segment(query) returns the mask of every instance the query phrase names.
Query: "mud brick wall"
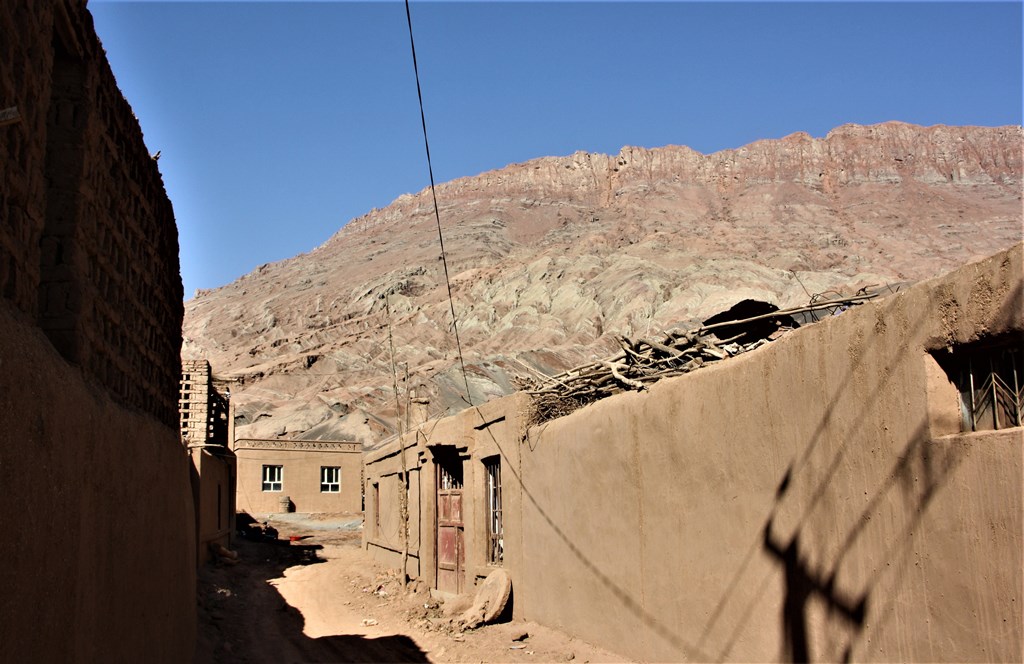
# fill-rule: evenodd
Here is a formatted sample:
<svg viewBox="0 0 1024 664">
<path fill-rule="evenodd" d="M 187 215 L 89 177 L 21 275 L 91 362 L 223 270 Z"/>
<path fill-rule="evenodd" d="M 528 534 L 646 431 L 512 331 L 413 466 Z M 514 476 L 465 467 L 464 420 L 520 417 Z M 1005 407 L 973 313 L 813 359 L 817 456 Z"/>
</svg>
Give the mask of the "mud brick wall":
<svg viewBox="0 0 1024 664">
<path fill-rule="evenodd" d="M 214 386 L 211 368 L 207 360 L 183 360 L 179 402 L 181 439 L 187 444 L 205 444 L 209 443 L 227 446 L 230 442 L 228 434 L 228 405 L 226 397 L 219 393 Z"/>
<path fill-rule="evenodd" d="M 0 111 L 16 107 L 21 119 L 10 124 L 0 124 L 0 261 L 0 296 L 12 303 L 21 311 L 34 316 L 39 276 L 39 242 L 45 220 L 46 183 L 45 178 L 46 134 L 53 54 L 50 45 L 54 21 L 53 6 L 44 2 L 31 11 L 28 3 L 0 3 L 0 63 Z"/>
<path fill-rule="evenodd" d="M 207 442 L 211 387 L 209 362 L 203 360 L 183 360 L 179 402 L 180 414 L 180 429 L 183 442 L 187 443 L 203 444 Z"/>
<path fill-rule="evenodd" d="M 136 119 L 117 87 L 83 0 L 0 0 L 0 395 L 0 484 L 8 500 L 0 543 L 0 641 L 3 661 L 191 661 L 196 633 L 195 589 L 196 533 L 188 460 L 176 429 L 182 311 L 175 222 L 156 164 L 149 157 Z"/>
<path fill-rule="evenodd" d="M 64 358 L 103 385 L 118 402 L 147 412 L 173 427 L 176 421 L 183 292 L 178 269 L 178 243 L 173 211 L 155 161 L 151 159 L 134 114 L 118 88 L 83 1 L 65 0 L 58 2 L 4 3 L 0 10 L 1 55 L 10 66 L 0 71 L 0 110 L 17 107 L 19 119 L 0 128 L 0 213 L 5 221 L 0 228 L 0 294 L 37 322 Z"/>
</svg>

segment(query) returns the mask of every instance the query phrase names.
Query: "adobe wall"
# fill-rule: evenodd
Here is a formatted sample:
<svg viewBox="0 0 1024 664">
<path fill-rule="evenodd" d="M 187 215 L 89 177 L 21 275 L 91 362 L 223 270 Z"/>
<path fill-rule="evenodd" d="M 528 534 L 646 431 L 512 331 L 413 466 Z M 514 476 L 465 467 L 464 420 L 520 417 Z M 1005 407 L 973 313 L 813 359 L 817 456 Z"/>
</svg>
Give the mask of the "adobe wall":
<svg viewBox="0 0 1024 664">
<path fill-rule="evenodd" d="M 55 352 L 45 335 L 0 300 L 0 479 L 5 503 L 0 541 L 0 641 L 5 661 L 191 661 L 196 630 L 194 519 L 189 484 L 188 459 L 175 430 L 146 414 L 122 407 L 71 367 Z"/>
<path fill-rule="evenodd" d="M 720 660 L 989 661 L 1018 659 L 1022 650 L 1022 429 L 960 435 L 955 391 L 928 352 L 985 335 L 1024 329 L 1021 245 L 1009 252 L 796 332 L 751 353 L 654 386 L 649 392 L 618 395 L 531 430 L 522 454 L 522 564 L 516 584 L 516 615 L 551 625 L 631 657 L 649 660 Z"/>
<path fill-rule="evenodd" d="M 522 520 L 521 454 L 529 408 L 529 399 L 526 394 L 519 393 L 466 410 L 461 415 L 473 433 L 474 443 L 465 467 L 466 477 L 465 488 L 471 498 L 466 501 L 467 545 L 467 589 L 480 584 L 493 569 L 487 562 L 488 505 L 483 497 L 487 496 L 487 476 L 484 460 L 496 457 L 500 460 L 503 506 L 503 529 L 504 551 L 502 566 L 509 574 L 514 584 L 519 580 L 518 574 L 523 567 Z M 437 440 L 437 435 L 431 435 L 430 439 Z"/>
<path fill-rule="evenodd" d="M 516 394 L 423 426 L 404 440 L 413 494 L 409 573 L 437 588 L 433 445 L 453 445 L 463 460 L 467 593 L 482 576 L 486 504 L 481 460 L 497 451 L 501 455 L 505 506 L 505 568 L 513 578 L 515 617 L 547 624 L 635 659 L 654 661 L 787 661 L 804 660 L 929 661 L 1014 660 L 1022 648 L 1022 428 L 961 434 L 958 393 L 932 355 L 983 336 L 1013 334 L 1024 344 L 1024 263 L 1021 247 L 785 336 L 762 349 L 653 386 L 647 393 L 624 393 L 528 431 L 523 420 L 525 396 Z M 363 543 L 370 555 L 394 568 L 400 566 L 398 442 L 366 455 L 367 521 Z M 380 508 L 373 501 L 373 484 L 380 485 Z"/>
<path fill-rule="evenodd" d="M 292 511 L 308 513 L 358 513 L 362 511 L 361 477 L 362 465 L 361 444 L 352 442 L 238 439 L 233 447 L 237 460 L 237 509 L 251 515 L 281 513 L 280 500 L 284 497 L 290 498 Z M 341 484 L 339 493 L 321 493 L 320 488 L 320 466 L 340 466 Z M 281 492 L 262 490 L 262 465 L 283 465 L 283 487 Z"/>
<path fill-rule="evenodd" d="M 515 583 L 522 565 L 521 522 L 520 448 L 528 409 L 528 398 L 523 394 L 516 394 L 467 409 L 454 416 L 426 423 L 403 438 L 410 489 L 410 532 L 408 573 L 437 589 L 436 558 L 436 469 L 432 449 L 436 446 L 452 446 L 459 452 L 463 477 L 464 566 L 462 583 L 465 592 L 470 592 L 495 568 L 487 562 L 487 504 L 479 498 L 487 495 L 485 459 L 500 458 L 503 500 L 504 567 Z M 365 484 L 366 506 L 363 546 L 376 561 L 400 569 L 402 548 L 400 501 L 401 493 L 399 443 L 395 441 L 365 456 Z M 380 505 L 375 502 L 375 483 L 379 489 Z"/>
<path fill-rule="evenodd" d="M 230 401 L 213 387 L 212 370 L 207 360 L 195 360 L 183 360 L 179 396 L 180 423 L 179 428 L 182 442 L 190 454 L 193 502 L 195 506 L 196 531 L 198 563 L 203 564 L 211 558 L 211 546 L 217 545 L 228 548 L 234 530 L 236 490 L 236 459 L 228 446 L 233 430 L 230 419 Z"/>
<path fill-rule="evenodd" d="M 0 602 L 0 644 L 10 661 L 186 661 L 192 658 L 195 635 L 195 523 L 189 484 L 189 463 L 177 432 L 177 390 L 183 309 L 176 226 L 157 166 L 145 147 L 138 122 L 117 87 L 83 0 L 55 0 L 35 3 L 0 3 L 0 178 L 0 481 L 6 502 L 0 540 L 4 594 Z"/>
<path fill-rule="evenodd" d="M 400 569 L 403 546 L 401 507 L 401 481 L 402 463 L 399 453 L 399 445 L 397 441 L 384 448 L 367 454 L 364 461 L 364 484 L 365 506 L 363 536 L 363 546 L 373 559 L 393 568 Z M 411 578 L 420 578 L 427 582 L 426 571 L 421 565 L 421 542 L 428 542 L 431 537 L 429 530 L 423 531 L 426 523 L 432 523 L 432 509 L 430 500 L 423 498 L 423 492 L 433 490 L 433 479 L 421 471 L 415 435 L 405 437 L 406 471 L 409 475 L 409 506 L 408 549 L 410 557 L 405 568 Z"/>
<path fill-rule="evenodd" d="M 196 516 L 197 550 L 198 563 L 204 563 L 210 559 L 210 545 L 220 545 L 228 549 L 234 528 L 235 514 L 235 457 L 226 449 L 222 450 L 196 448 L 191 451 L 191 461 L 194 477 L 192 489 Z"/>
</svg>

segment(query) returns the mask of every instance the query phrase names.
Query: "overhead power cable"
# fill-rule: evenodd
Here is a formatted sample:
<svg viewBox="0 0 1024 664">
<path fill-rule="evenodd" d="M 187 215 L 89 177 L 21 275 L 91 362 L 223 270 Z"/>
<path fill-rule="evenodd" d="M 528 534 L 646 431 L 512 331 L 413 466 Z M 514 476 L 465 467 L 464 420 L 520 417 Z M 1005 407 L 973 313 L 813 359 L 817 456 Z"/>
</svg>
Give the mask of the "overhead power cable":
<svg viewBox="0 0 1024 664">
<path fill-rule="evenodd" d="M 405 0 L 405 5 L 416 84 L 426 156 L 430 182 L 430 186 L 441 251 L 441 256 L 452 318 L 452 325 L 461 369 L 464 380 L 466 392 L 466 400 L 469 405 L 474 406 L 468 382 L 468 377 L 462 352 L 452 291 L 448 268 L 434 180 L 421 87 L 413 33 L 410 5 L 409 0 Z"/>
</svg>

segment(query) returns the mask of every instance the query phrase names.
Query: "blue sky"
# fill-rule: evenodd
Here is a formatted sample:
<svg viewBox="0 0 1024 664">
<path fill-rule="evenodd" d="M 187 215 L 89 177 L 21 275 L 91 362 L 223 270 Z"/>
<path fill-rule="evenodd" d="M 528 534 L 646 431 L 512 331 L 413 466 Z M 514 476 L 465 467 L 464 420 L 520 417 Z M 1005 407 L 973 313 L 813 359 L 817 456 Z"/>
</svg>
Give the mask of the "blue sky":
<svg viewBox="0 0 1024 664">
<path fill-rule="evenodd" d="M 412 1 L 412 14 L 435 176 L 438 183 L 538 157 L 583 151 L 615 153 L 623 146 L 686 145 L 706 153 L 803 130 L 820 137 L 839 124 L 898 120 L 921 124 L 1020 125 L 1022 113 L 1022 3 L 912 3 L 571 2 L 449 3 Z M 119 84 L 139 118 L 150 151 L 161 151 L 160 167 L 179 225 L 182 275 L 187 299 L 195 289 L 223 286 L 260 265 L 312 250 L 351 219 L 429 185 L 403 3 L 133 2 L 94 0 L 89 5 Z"/>
</svg>

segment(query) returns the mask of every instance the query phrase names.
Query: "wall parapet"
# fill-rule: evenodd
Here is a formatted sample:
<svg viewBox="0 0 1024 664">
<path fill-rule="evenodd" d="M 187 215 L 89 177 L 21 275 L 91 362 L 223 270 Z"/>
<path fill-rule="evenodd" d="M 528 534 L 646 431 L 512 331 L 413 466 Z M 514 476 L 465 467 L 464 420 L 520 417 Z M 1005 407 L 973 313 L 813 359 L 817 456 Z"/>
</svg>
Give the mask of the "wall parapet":
<svg viewBox="0 0 1024 664">
<path fill-rule="evenodd" d="M 301 451 L 311 451 L 349 453 L 362 453 L 362 446 L 359 442 L 339 441 L 316 441 L 269 439 L 254 439 L 242 438 L 234 441 L 234 449 L 239 450 L 251 449 Z"/>
</svg>

